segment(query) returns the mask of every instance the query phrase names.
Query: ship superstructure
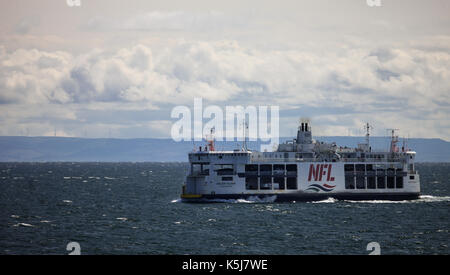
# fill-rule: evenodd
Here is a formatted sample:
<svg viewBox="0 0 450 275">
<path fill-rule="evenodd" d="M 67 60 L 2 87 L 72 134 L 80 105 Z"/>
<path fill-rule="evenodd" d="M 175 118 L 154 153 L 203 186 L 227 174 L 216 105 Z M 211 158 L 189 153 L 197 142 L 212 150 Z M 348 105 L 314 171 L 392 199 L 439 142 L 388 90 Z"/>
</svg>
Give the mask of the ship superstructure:
<svg viewBox="0 0 450 275">
<path fill-rule="evenodd" d="M 181 198 L 185 201 L 203 201 L 211 199 L 233 199 L 255 197 L 261 198 L 269 196 L 273 197 L 275 201 L 302 201 L 321 200 L 329 198 L 348 200 L 406 200 L 418 198 L 420 193 L 420 179 L 414 163 L 416 153 L 403 146 L 398 148 L 398 138 L 392 129 L 390 149 L 386 151 L 373 151 L 369 142 L 369 135 L 370 125 L 366 125 L 367 132 L 365 142 L 360 144 L 355 148 L 342 147 L 332 143 L 321 142 L 313 139 L 310 124 L 306 121 L 302 121 L 299 125 L 296 138 L 279 145 L 275 152 L 261 152 L 248 150 L 245 145 L 241 149 L 230 151 L 216 151 L 214 147 L 214 139 L 209 137 L 207 147 L 189 153 L 189 169 L 182 191 Z"/>
</svg>

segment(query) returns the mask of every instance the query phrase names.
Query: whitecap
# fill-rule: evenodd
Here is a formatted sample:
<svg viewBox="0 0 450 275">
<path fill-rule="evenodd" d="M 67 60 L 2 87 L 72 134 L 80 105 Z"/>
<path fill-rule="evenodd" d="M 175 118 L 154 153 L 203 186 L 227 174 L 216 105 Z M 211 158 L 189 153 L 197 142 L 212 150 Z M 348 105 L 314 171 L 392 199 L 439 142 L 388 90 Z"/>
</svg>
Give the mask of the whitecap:
<svg viewBox="0 0 450 275">
<path fill-rule="evenodd" d="M 126 221 L 129 219 L 125 217 L 120 217 L 115 219 L 118 219 L 116 220 Z"/>
<path fill-rule="evenodd" d="M 35 227 L 33 225 L 25 223 L 20 223 L 13 225 L 15 226 L 18 227 L 16 226 L 29 227 Z"/>
<path fill-rule="evenodd" d="M 72 201 L 70 200 L 63 200 L 64 203 L 72 203 Z"/>
<path fill-rule="evenodd" d="M 328 198 L 324 200 L 317 201 L 313 201 L 310 203 L 334 203 L 338 201 L 337 199 L 331 197 L 329 198 Z"/>
</svg>

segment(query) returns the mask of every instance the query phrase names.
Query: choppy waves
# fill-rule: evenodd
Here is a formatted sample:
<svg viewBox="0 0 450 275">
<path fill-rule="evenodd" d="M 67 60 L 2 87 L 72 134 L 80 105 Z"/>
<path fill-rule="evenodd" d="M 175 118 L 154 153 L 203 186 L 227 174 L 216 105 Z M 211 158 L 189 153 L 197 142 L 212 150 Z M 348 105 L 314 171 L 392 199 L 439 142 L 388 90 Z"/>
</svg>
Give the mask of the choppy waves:
<svg viewBox="0 0 450 275">
<path fill-rule="evenodd" d="M 331 197 L 323 200 L 307 202 L 308 203 L 336 203 L 340 202 L 355 203 L 363 203 L 382 204 L 417 203 L 422 203 L 445 202 L 450 202 L 450 196 L 440 196 L 424 195 L 420 195 L 419 199 L 413 200 L 391 201 L 393 200 L 345 200 L 341 201 L 337 199 Z M 245 199 L 203 199 L 199 202 L 210 203 L 274 203 L 277 197 L 278 196 L 275 195 L 271 196 L 260 197 L 256 196 L 251 196 Z M 171 201 L 171 203 L 178 203 L 183 201 L 180 199 L 176 199 Z"/>
</svg>

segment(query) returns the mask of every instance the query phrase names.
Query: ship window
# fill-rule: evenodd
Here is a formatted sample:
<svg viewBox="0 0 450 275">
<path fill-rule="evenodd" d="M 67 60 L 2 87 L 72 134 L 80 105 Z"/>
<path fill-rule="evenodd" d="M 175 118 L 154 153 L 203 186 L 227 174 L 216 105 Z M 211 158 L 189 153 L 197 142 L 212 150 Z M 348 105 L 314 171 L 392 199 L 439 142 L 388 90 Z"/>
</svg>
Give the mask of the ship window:
<svg viewBox="0 0 450 275">
<path fill-rule="evenodd" d="M 297 176 L 297 165 L 295 164 L 288 164 L 287 166 L 286 164 L 287 175 L 290 176 Z M 295 189 L 297 189 L 296 187 Z"/>
<path fill-rule="evenodd" d="M 262 178 L 261 176 L 260 183 L 260 190 L 270 190 L 272 189 L 272 185 L 271 181 L 272 179 L 271 177 L 263 176 Z"/>
<path fill-rule="evenodd" d="M 271 165 L 263 164 L 265 165 L 260 165 L 260 175 L 269 176 L 273 175 L 272 174 L 272 165 Z"/>
<path fill-rule="evenodd" d="M 354 178 L 353 176 L 345 176 L 345 188 L 348 189 L 355 189 Z"/>
<path fill-rule="evenodd" d="M 376 174 L 380 176 L 385 176 L 386 174 L 386 170 L 382 169 L 377 169 L 377 170 Z"/>
<path fill-rule="evenodd" d="M 297 165 L 295 164 L 288 164 L 290 165 L 286 165 L 286 170 L 289 171 L 297 171 Z"/>
<path fill-rule="evenodd" d="M 356 171 L 360 172 L 364 172 L 365 170 L 365 165 L 363 164 L 356 164 L 355 167 L 356 167 Z"/>
<path fill-rule="evenodd" d="M 257 190 L 258 188 L 258 178 L 256 177 L 247 177 L 246 180 L 246 189 L 249 190 Z"/>
<path fill-rule="evenodd" d="M 254 172 L 256 171 L 257 173 L 258 169 L 258 165 L 247 164 L 246 166 L 245 164 L 245 171 L 248 172 Z"/>
<path fill-rule="evenodd" d="M 222 181 L 232 181 L 233 179 L 233 177 L 222 177 Z"/>
<path fill-rule="evenodd" d="M 400 188 L 399 189 L 403 188 L 403 177 L 396 177 L 396 188 Z"/>
<path fill-rule="evenodd" d="M 377 178 L 377 187 L 378 189 L 382 189 L 386 188 L 385 185 L 385 178 L 384 176 L 380 176 L 378 177 Z"/>
<path fill-rule="evenodd" d="M 354 165 L 352 164 L 345 164 L 344 166 L 344 170 L 347 172 L 353 172 L 354 170 Z"/>
<path fill-rule="evenodd" d="M 356 188 L 359 189 L 365 189 L 365 178 L 363 177 L 356 177 Z"/>
<path fill-rule="evenodd" d="M 233 165 L 231 164 L 223 164 L 221 165 L 214 165 L 214 169 L 217 173 L 217 175 L 233 175 L 234 173 Z"/>
<path fill-rule="evenodd" d="M 276 165 L 273 165 L 273 174 L 275 175 L 279 175 L 281 176 L 285 174 L 285 165 L 281 164 L 282 165 L 278 164 L 274 164 Z"/>
<path fill-rule="evenodd" d="M 285 188 L 285 178 L 283 177 L 274 177 L 273 180 L 274 189 L 279 190 L 284 190 Z"/>
<path fill-rule="evenodd" d="M 391 189 L 395 187 L 394 180 L 395 182 L 395 177 L 388 176 L 387 179 L 387 188 L 390 188 Z"/>
<path fill-rule="evenodd" d="M 375 183 L 375 177 L 367 177 L 367 188 L 370 189 L 374 189 L 376 188 Z"/>
<path fill-rule="evenodd" d="M 410 180 L 414 180 L 415 178 L 415 176 L 413 174 L 411 177 L 410 175 Z"/>
<path fill-rule="evenodd" d="M 296 177 L 294 178 L 287 178 L 287 189 L 296 190 L 297 188 L 297 179 Z"/>
</svg>

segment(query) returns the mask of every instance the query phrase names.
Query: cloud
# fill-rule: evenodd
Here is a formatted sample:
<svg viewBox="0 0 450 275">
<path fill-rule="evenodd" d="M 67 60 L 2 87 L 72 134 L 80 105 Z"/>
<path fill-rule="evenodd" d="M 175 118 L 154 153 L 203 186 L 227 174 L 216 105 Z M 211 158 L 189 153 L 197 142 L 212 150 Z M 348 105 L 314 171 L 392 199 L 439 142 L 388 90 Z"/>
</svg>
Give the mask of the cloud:
<svg viewBox="0 0 450 275">
<path fill-rule="evenodd" d="M 393 47 L 368 47 L 364 45 L 342 48 L 328 52 L 317 51 L 313 48 L 298 50 L 268 50 L 244 47 L 235 41 L 186 41 L 181 39 L 176 43 L 169 44 L 163 48 L 154 49 L 151 45 L 142 44 L 109 51 L 96 49 L 84 54 L 74 55 L 68 52 L 19 49 L 11 52 L 0 46 L 0 108 L 4 109 L 11 105 L 32 106 L 40 104 L 51 109 L 55 106 L 70 106 L 70 111 L 75 116 L 68 116 L 68 120 L 75 124 L 89 123 L 89 118 L 80 116 L 79 110 L 97 106 L 97 112 L 110 112 L 117 108 L 126 109 L 131 112 L 149 107 L 164 108 L 169 119 L 170 109 L 175 105 L 192 105 L 194 97 L 202 97 L 206 104 L 227 105 L 279 105 L 282 110 L 298 110 L 298 117 L 294 114 L 286 115 L 284 126 L 295 127 L 299 115 L 314 116 L 321 127 L 333 126 L 322 133 L 348 134 L 338 121 L 346 121 L 348 127 L 355 127 L 367 120 L 379 125 L 393 127 L 399 124 L 413 135 L 429 135 L 450 139 L 448 120 L 450 101 L 450 53 L 449 49 L 416 47 L 410 44 Z M 160 135 L 166 127 L 168 137 L 171 125 L 160 115 L 145 124 Z M 125 126 L 140 127 L 132 122 L 140 118 L 131 115 L 128 120 L 120 120 L 122 127 L 115 125 L 116 129 L 127 129 Z M 446 37 L 434 37 L 437 45 L 443 45 L 440 41 Z M 423 124 L 419 130 L 416 125 L 417 121 Z"/>
<path fill-rule="evenodd" d="M 32 29 L 38 26 L 39 26 L 41 20 L 39 19 L 41 18 L 35 15 L 34 16 L 30 16 L 22 19 L 15 25 L 14 30 L 17 33 L 21 35 L 29 33 L 31 30 Z"/>
<path fill-rule="evenodd" d="M 142 12 L 126 16 L 125 18 L 117 18 L 113 19 L 109 17 L 97 16 L 92 17 L 85 23 L 81 25 L 81 29 L 88 31 L 153 31 L 197 31 L 222 31 L 226 29 L 235 29 L 244 27 L 248 28 L 253 26 L 252 19 L 254 19 L 252 15 L 248 13 L 242 14 L 227 14 L 223 12 L 213 10 L 192 12 L 177 10 L 170 11 L 158 10 L 151 10 L 153 11 Z"/>
</svg>

